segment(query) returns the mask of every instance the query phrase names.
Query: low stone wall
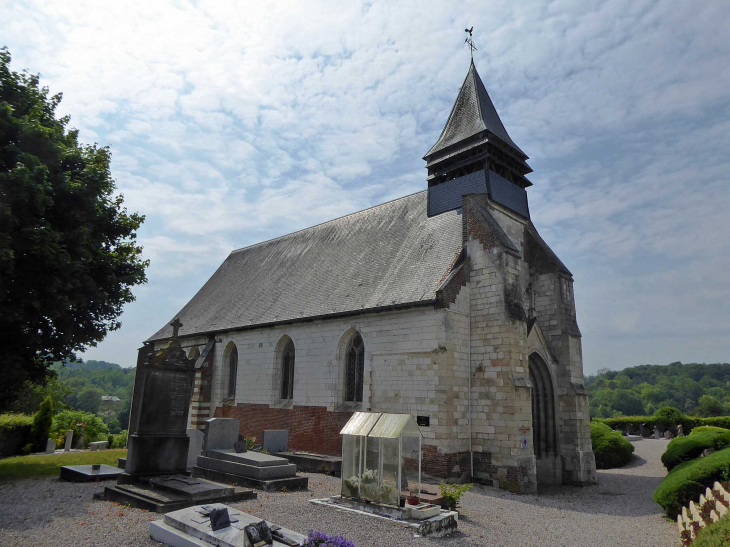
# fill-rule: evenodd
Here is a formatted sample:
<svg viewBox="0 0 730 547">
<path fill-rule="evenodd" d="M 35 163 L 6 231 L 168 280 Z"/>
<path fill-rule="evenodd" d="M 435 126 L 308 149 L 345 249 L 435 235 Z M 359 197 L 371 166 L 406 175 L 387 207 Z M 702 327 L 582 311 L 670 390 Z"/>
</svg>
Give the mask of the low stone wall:
<svg viewBox="0 0 730 547">
<path fill-rule="evenodd" d="M 699 529 L 718 521 L 722 517 L 726 515 L 729 511 L 730 501 L 730 494 L 719 482 L 715 482 L 712 488 L 707 488 L 705 494 L 701 495 L 697 504 L 691 501 L 688 507 L 683 507 L 681 514 L 677 516 L 677 522 L 683 546 L 689 545 L 695 539 Z"/>
</svg>

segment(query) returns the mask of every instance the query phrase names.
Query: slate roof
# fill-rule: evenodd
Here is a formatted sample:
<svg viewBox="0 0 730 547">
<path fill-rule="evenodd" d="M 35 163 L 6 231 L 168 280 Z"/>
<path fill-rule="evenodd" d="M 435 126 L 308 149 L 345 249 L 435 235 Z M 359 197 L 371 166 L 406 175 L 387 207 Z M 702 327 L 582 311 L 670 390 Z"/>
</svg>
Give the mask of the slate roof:
<svg viewBox="0 0 730 547">
<path fill-rule="evenodd" d="M 343 315 L 384 308 L 433 303 L 440 284 L 448 274 L 462 248 L 461 213 L 452 211 L 430 218 L 426 215 L 427 191 L 417 193 L 278 238 L 233 251 L 195 296 L 171 320 L 179 316 L 182 323 L 181 336 L 241 328 L 247 328 L 321 317 Z M 167 324 L 148 340 L 170 338 L 173 329 Z"/>
<path fill-rule="evenodd" d="M 492 134 L 513 148 L 520 154 L 526 158 L 528 157 L 511 139 L 502 123 L 472 60 L 469 70 L 455 102 L 447 122 L 436 144 L 429 150 L 424 159 L 448 147 L 472 137 L 485 130 Z"/>
</svg>

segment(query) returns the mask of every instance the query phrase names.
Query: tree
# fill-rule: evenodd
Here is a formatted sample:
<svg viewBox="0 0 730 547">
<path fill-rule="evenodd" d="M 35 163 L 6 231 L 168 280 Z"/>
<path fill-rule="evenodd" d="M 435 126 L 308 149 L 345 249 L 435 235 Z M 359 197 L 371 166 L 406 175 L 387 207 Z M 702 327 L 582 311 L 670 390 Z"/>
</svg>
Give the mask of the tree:
<svg viewBox="0 0 730 547">
<path fill-rule="evenodd" d="M 53 403 L 51 397 L 47 397 L 40 405 L 38 412 L 35 414 L 31 431 L 33 439 L 34 447 L 36 451 L 41 451 L 45 450 L 46 442 L 52 426 L 53 418 Z"/>
<path fill-rule="evenodd" d="M 78 394 L 78 410 L 95 414 L 99 414 L 99 411 L 102 400 L 102 393 L 97 388 L 91 387 L 87 387 Z"/>
<path fill-rule="evenodd" d="M 25 381 L 10 408 L 11 411 L 26 414 L 33 414 L 38 410 L 41 403 L 47 398 L 51 398 L 54 411 L 59 412 L 66 408 L 65 399 L 71 396 L 72 389 L 66 385 L 50 370 L 45 384 L 37 384 L 29 381 Z"/>
<path fill-rule="evenodd" d="M 39 86 L 39 76 L 10 71 L 10 54 L 4 47 L 0 52 L 0 329 L 3 351 L 3 381 L 0 385 L 0 408 L 7 408 L 25 380 L 43 384 L 48 368 L 53 362 L 76 358 L 76 353 L 87 346 L 95 346 L 107 333 L 120 327 L 118 319 L 124 304 L 133 301 L 132 287 L 146 281 L 145 270 L 149 263 L 141 257 L 142 248 L 136 244 L 136 231 L 145 218 L 122 208 L 123 196 L 115 194 L 116 188 L 110 172 L 110 151 L 108 147 L 78 144 L 78 131 L 66 129 L 70 117 L 56 118 L 55 111 L 61 100 L 60 94 L 49 97 L 49 90 Z"/>
<path fill-rule="evenodd" d="M 699 397 L 697 409 L 698 415 L 704 417 L 720 416 L 724 414 L 725 408 L 721 401 L 710 395 L 703 395 Z"/>
</svg>

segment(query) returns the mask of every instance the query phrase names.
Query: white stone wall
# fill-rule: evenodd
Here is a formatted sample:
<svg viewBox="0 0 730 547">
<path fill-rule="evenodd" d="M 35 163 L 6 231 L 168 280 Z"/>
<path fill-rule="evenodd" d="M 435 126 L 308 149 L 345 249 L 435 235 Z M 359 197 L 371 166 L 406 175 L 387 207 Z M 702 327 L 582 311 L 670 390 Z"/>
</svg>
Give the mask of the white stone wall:
<svg viewBox="0 0 730 547">
<path fill-rule="evenodd" d="M 376 313 L 348 318 L 326 320 L 217 334 L 216 338 L 212 382 L 210 417 L 221 404 L 267 404 L 274 407 L 319 406 L 329 409 L 401 412 L 430 416 L 430 427 L 422 427 L 425 443 L 436 445 L 445 452 L 468 450 L 467 408 L 468 356 L 467 350 L 468 318 L 459 312 L 468 309 L 468 295 L 461 294 L 449 310 L 437 310 L 427 306 L 398 311 Z M 365 373 L 362 405 L 344 403 L 345 348 L 354 331 L 360 332 L 365 346 Z M 293 401 L 280 401 L 280 341 L 287 336 L 293 340 L 296 354 Z M 232 341 L 238 349 L 238 373 L 235 401 L 227 399 L 227 348 Z M 197 337 L 182 340 L 184 346 L 198 345 L 202 349 L 208 339 Z"/>
</svg>

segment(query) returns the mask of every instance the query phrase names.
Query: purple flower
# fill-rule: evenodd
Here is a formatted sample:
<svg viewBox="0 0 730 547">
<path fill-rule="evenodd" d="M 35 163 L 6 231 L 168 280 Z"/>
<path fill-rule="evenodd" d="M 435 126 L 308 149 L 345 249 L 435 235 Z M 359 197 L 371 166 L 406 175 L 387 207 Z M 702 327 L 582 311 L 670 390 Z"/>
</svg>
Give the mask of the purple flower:
<svg viewBox="0 0 730 547">
<path fill-rule="evenodd" d="M 323 532 L 310 529 L 309 531 L 307 540 L 303 543 L 303 547 L 355 547 L 354 543 L 340 535 L 334 536 L 329 536 Z"/>
</svg>

